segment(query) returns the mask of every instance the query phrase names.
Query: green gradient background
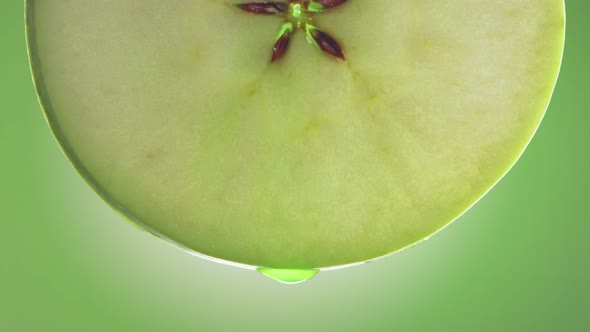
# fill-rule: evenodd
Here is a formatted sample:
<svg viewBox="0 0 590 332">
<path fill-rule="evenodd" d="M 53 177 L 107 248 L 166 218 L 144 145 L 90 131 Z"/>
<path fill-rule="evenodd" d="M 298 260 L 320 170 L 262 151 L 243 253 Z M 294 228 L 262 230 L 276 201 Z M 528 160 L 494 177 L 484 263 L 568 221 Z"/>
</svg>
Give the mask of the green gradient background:
<svg viewBox="0 0 590 332">
<path fill-rule="evenodd" d="M 568 0 L 568 31 L 564 66 L 550 109 L 538 133 L 519 163 L 484 199 L 459 220 L 428 241 L 396 255 L 360 267 L 322 273 L 308 283 L 292 286 L 281 285 L 253 272 L 217 264 L 193 257 L 129 226 L 96 196 L 67 162 L 50 133 L 37 102 L 29 72 L 24 38 L 22 1 L 5 0 L 0 3 L 0 152 L 0 331 L 337 331 L 590 331 L 590 214 L 589 210 L 590 164 L 589 60 L 590 56 L 590 1 Z"/>
</svg>

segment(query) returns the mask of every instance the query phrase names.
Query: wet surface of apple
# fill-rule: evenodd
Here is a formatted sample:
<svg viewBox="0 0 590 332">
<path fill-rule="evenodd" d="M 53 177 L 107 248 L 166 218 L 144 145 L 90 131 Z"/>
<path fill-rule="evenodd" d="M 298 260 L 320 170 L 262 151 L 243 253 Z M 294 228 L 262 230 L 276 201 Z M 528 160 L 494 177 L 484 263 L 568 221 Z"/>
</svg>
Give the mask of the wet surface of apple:
<svg viewBox="0 0 590 332">
<path fill-rule="evenodd" d="M 305 32 L 291 34 L 288 50 L 278 62 L 268 61 L 284 18 L 279 15 L 254 15 L 217 0 L 65 0 L 55 1 L 27 0 L 27 32 L 36 86 L 53 132 L 78 171 L 106 201 L 143 228 L 192 251 L 245 266 L 273 268 L 265 271 L 293 280 L 293 273 L 366 261 L 400 250 L 439 230 L 472 206 L 512 167 L 530 141 L 546 110 L 559 71 L 564 39 L 564 4 L 562 0 L 449 0 L 351 1 L 312 16 L 322 32 L 339 39 L 346 62 L 327 55 L 308 43 Z"/>
</svg>

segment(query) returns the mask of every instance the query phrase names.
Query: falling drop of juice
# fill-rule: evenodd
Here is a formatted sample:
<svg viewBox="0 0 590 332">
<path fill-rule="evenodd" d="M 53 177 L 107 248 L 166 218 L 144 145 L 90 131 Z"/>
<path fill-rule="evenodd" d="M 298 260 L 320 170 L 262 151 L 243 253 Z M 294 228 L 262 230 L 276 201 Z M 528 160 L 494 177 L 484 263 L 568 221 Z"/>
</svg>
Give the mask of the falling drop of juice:
<svg viewBox="0 0 590 332">
<path fill-rule="evenodd" d="M 266 276 L 282 283 L 289 284 L 295 284 L 304 282 L 314 277 L 319 271 L 318 269 L 280 269 L 261 267 L 256 270 Z"/>
</svg>

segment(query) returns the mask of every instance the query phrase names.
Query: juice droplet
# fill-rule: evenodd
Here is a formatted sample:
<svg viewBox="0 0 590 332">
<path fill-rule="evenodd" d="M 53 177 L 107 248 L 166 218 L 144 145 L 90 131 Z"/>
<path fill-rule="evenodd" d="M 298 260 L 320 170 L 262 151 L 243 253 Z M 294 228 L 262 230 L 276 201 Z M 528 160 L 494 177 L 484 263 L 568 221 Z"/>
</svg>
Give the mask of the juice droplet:
<svg viewBox="0 0 590 332">
<path fill-rule="evenodd" d="M 317 269 L 279 269 L 271 268 L 261 267 L 256 270 L 266 276 L 282 283 L 289 284 L 295 284 L 304 282 L 310 279 L 316 275 L 320 271 Z"/>
</svg>

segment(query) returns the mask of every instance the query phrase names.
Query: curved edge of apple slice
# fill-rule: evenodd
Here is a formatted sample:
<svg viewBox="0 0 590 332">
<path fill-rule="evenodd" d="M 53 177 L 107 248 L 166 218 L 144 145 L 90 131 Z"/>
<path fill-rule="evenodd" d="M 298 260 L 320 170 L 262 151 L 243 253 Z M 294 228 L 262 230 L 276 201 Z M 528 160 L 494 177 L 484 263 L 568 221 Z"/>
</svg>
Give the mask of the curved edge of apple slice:
<svg viewBox="0 0 590 332">
<path fill-rule="evenodd" d="M 289 267 L 274 267 L 258 266 L 221 259 L 198 252 L 179 243 L 142 222 L 118 202 L 109 196 L 103 188 L 88 171 L 72 148 L 67 138 L 61 135 L 61 128 L 52 111 L 52 104 L 45 86 L 40 61 L 36 56 L 37 47 L 34 35 L 34 18 L 35 0 L 24 0 L 25 24 L 25 35 L 30 69 L 35 90 L 46 121 L 62 152 L 76 171 L 82 178 L 96 193 L 105 202 L 131 225 L 150 234 L 174 247 L 194 256 L 214 262 L 250 270 L 256 270 L 260 268 L 291 268 Z M 320 267 L 310 267 L 319 271 L 327 271 L 358 266 L 390 256 L 405 250 L 430 238 L 443 230 L 466 213 L 493 189 L 506 175 L 520 159 L 535 136 L 545 116 L 553 95 L 560 73 L 565 48 L 567 21 L 565 0 L 562 0 L 562 14 L 564 19 L 561 52 L 560 58 L 556 70 L 556 74 L 551 91 L 547 97 L 548 101 L 536 127 L 522 150 L 510 165 L 505 169 L 500 177 L 481 195 L 474 200 L 466 209 L 429 235 L 422 239 L 409 244 L 395 251 L 360 262 L 356 262 L 334 266 Z"/>
<path fill-rule="evenodd" d="M 372 262 L 395 254 L 401 252 L 429 239 L 443 230 L 469 211 L 497 185 L 510 171 L 518 162 L 529 146 L 543 122 L 552 99 L 561 72 L 563 61 L 566 42 L 567 18 L 566 1 L 562 0 L 562 8 L 561 13 L 563 17 L 563 31 L 561 39 L 562 43 L 560 53 L 559 60 L 556 66 L 556 74 L 549 94 L 547 97 L 547 102 L 537 124 L 525 145 L 516 157 L 502 173 L 500 177 L 482 194 L 478 197 L 464 210 L 441 227 L 422 239 L 409 244 L 399 249 L 394 251 L 357 264 L 350 264 L 331 267 L 319 268 L 320 271 L 334 270 L 351 266 L 359 265 Z"/>
<path fill-rule="evenodd" d="M 52 103 L 44 83 L 44 77 L 40 60 L 37 56 L 37 44 L 35 38 L 35 24 L 34 20 L 35 12 L 35 0 L 24 0 L 25 24 L 25 35 L 30 69 L 35 90 L 46 121 L 52 134 L 57 142 L 62 152 L 76 171 L 81 177 L 95 192 L 106 203 L 125 220 L 134 227 L 150 234 L 177 248 L 195 256 L 215 262 L 251 270 L 257 270 L 258 266 L 229 261 L 206 255 L 195 251 L 175 241 L 145 224 L 119 203 L 108 195 L 106 190 L 98 183 L 83 164 L 66 137 L 62 135 L 61 127 L 54 115 Z"/>
</svg>

